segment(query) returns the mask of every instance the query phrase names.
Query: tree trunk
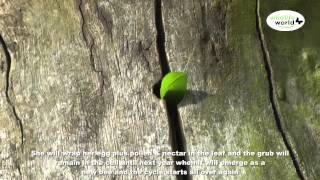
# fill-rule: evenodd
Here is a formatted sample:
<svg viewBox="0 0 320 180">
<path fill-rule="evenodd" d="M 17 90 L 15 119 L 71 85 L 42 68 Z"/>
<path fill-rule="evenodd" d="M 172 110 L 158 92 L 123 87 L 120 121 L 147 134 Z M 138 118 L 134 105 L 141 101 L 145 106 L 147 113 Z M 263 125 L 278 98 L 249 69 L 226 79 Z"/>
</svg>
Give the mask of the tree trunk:
<svg viewBox="0 0 320 180">
<path fill-rule="evenodd" d="M 241 175 L 193 175 L 192 179 L 320 179 L 320 58 L 318 33 L 320 29 L 318 22 L 320 3 L 314 0 L 306 2 L 291 0 L 286 2 L 254 0 L 247 1 L 215 0 L 192 1 L 180 0 L 143 0 L 139 1 L 125 0 L 42 0 L 1 0 L 0 5 L 0 75 L 0 179 L 175 179 L 175 175 L 109 175 L 93 176 L 83 175 L 84 171 L 130 170 L 131 166 L 60 165 L 64 161 L 103 161 L 130 160 L 138 162 L 153 161 L 157 162 L 170 160 L 171 156 L 161 156 L 161 152 L 186 151 L 190 154 L 185 157 L 173 157 L 173 161 L 186 160 L 226 160 L 265 161 L 266 165 L 252 166 L 146 166 L 142 168 L 152 171 L 169 171 L 182 169 L 187 171 L 238 170 Z M 159 80 L 170 71 L 182 71 L 188 74 L 188 92 L 178 107 L 158 99 Z M 268 27 L 265 22 L 268 14 L 281 9 L 290 9 L 302 13 L 306 20 L 305 26 L 295 32 L 278 32 Z M 217 152 L 270 152 L 288 151 L 288 156 L 278 158 L 274 156 L 209 157 L 191 154 L 198 151 Z M 82 152 L 81 157 L 41 154 L 34 153 L 56 152 Z M 113 152 L 115 156 L 89 155 L 84 152 Z M 192 176 L 176 176 L 180 179 L 191 179 Z M 129 152 L 139 152 L 145 155 L 134 155 Z"/>
</svg>

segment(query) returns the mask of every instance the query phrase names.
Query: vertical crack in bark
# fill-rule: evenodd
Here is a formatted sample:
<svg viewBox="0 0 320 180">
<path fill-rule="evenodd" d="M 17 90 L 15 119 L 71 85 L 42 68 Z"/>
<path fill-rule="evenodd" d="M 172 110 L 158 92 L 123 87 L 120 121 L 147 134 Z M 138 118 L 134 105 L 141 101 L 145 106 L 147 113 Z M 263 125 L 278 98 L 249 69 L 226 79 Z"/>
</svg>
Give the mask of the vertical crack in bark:
<svg viewBox="0 0 320 180">
<path fill-rule="evenodd" d="M 86 23 L 83 10 L 82 11 L 83 2 L 82 0 L 78 0 L 78 9 L 80 13 L 81 19 L 81 32 L 84 40 L 87 46 L 91 46 L 88 44 L 90 44 L 88 39 L 87 38 L 86 34 L 85 33 L 85 23 Z"/>
<path fill-rule="evenodd" d="M 263 55 L 264 64 L 267 75 L 269 87 L 269 97 L 271 104 L 276 123 L 278 129 L 282 137 L 284 143 L 289 152 L 291 158 L 294 166 L 296 170 L 296 172 L 300 179 L 304 180 L 305 178 L 301 168 L 297 157 L 294 151 L 292 146 L 289 142 L 288 138 L 285 131 L 284 131 L 280 114 L 279 107 L 279 103 L 278 103 L 275 91 L 275 84 L 274 75 L 270 58 L 270 56 L 265 39 L 262 27 L 260 12 L 260 0 L 256 0 L 256 27 L 260 42 Z"/>
<path fill-rule="evenodd" d="M 169 129 L 171 144 L 172 151 L 187 152 L 185 136 L 184 137 L 183 129 L 177 105 L 166 102 L 166 107 L 168 118 Z M 158 54 L 158 56 L 161 68 L 162 76 L 164 76 L 171 71 L 170 69 L 166 53 L 165 46 L 165 33 L 163 24 L 162 13 L 162 0 L 155 0 L 155 24 L 157 33 L 156 38 L 156 43 Z M 188 175 L 177 175 L 177 179 L 192 179 L 190 172 L 190 167 L 186 165 L 178 165 L 175 163 L 175 170 L 180 171 L 186 171 Z M 186 152 L 186 156 L 173 156 L 173 159 L 175 162 L 179 161 L 188 161 L 189 159 Z M 158 82 L 157 90 L 155 90 L 160 92 L 160 83 Z"/>
<path fill-rule="evenodd" d="M 155 0 L 155 24 L 157 32 L 156 39 L 156 43 L 159 59 L 161 67 L 162 76 L 164 76 L 171 71 L 168 63 L 167 55 L 166 57 L 165 42 L 165 33 L 163 25 L 162 14 L 162 1 L 160 0 Z"/>
<path fill-rule="evenodd" d="M 86 33 L 86 20 L 83 9 L 84 3 L 83 5 L 83 0 L 77 0 L 77 4 L 81 19 L 81 32 L 86 45 L 88 47 L 89 51 L 89 55 L 90 63 L 92 70 L 100 75 L 100 95 L 102 95 L 104 88 L 104 84 L 105 86 L 103 71 L 101 70 L 97 70 L 97 67 L 96 69 L 95 64 L 94 53 L 93 53 L 95 45 L 95 42 L 93 38 L 90 34 Z"/>
<path fill-rule="evenodd" d="M 3 51 L 5 55 L 6 63 L 6 75 L 5 73 L 6 81 L 5 94 L 7 103 L 8 103 L 11 108 L 12 111 L 17 125 L 19 128 L 21 136 L 21 149 L 23 153 L 24 139 L 24 132 L 22 120 L 18 115 L 15 107 L 14 104 L 10 98 L 9 92 L 10 84 L 10 80 L 11 62 L 11 57 L 8 48 L 4 39 L 2 35 L 0 33 L 0 43 L 3 49 Z"/>
</svg>

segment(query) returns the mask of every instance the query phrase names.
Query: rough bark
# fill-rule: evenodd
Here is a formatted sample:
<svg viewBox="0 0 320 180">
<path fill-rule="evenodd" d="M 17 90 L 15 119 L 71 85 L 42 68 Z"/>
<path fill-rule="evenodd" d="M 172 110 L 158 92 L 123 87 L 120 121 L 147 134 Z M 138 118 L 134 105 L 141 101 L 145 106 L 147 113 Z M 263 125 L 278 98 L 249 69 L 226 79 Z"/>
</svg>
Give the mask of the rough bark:
<svg viewBox="0 0 320 180">
<path fill-rule="evenodd" d="M 202 151 L 290 151 L 290 156 L 281 158 L 265 157 L 258 159 L 266 161 L 266 167 L 234 167 L 245 174 L 238 176 L 194 176 L 193 179 L 320 179 L 320 163 L 320 93 L 319 40 L 315 39 L 320 26 L 312 25 L 320 18 L 317 12 L 320 3 L 314 0 L 306 2 L 291 0 L 286 2 L 254 0 L 249 1 L 215 0 L 151 0 L 60 0 L 50 1 L 2 0 L 0 4 L 0 156 L 0 170 L 5 169 L 6 173 L 0 178 L 21 179 L 86 179 L 80 173 L 84 168 L 91 169 L 102 168 L 95 166 L 60 166 L 56 164 L 62 157 L 31 157 L 31 151 L 144 151 L 169 151 L 173 150 Z M 152 91 L 154 84 L 169 71 L 185 71 L 188 75 L 188 93 L 179 106 L 162 106 Z M 307 21 L 301 30 L 288 33 L 275 32 L 264 24 L 267 15 L 276 10 L 290 8 L 303 14 Z M 96 179 L 174 179 L 174 176 L 97 176 Z M 219 167 L 191 166 L 191 170 L 231 169 L 228 167 Z M 190 160 L 207 159 L 206 157 L 189 156 Z M 161 166 L 161 170 L 175 169 L 170 166 Z M 251 157 L 241 157 L 240 160 L 256 160 Z M 156 160 L 168 160 L 163 157 L 155 156 Z M 136 157 L 140 161 L 146 158 Z"/>
<path fill-rule="evenodd" d="M 272 12 L 279 9 L 291 9 L 300 12 L 305 17 L 306 21 L 305 25 L 301 30 L 288 33 L 284 33 L 273 31 L 264 24 L 263 29 L 266 39 L 266 45 L 270 55 L 270 60 L 274 75 L 273 79 L 276 98 L 284 131 L 287 135 L 290 143 L 305 174 L 305 179 L 319 179 L 320 175 L 320 164 L 318 163 L 320 160 L 320 115 L 319 111 L 320 103 L 320 65 L 320 60 L 319 55 L 320 45 L 318 35 L 320 27 L 317 22 L 320 17 L 318 10 L 320 7 L 320 2 L 316 1 L 311 1 L 305 2 L 293 0 L 287 2 L 269 1 L 261 1 L 261 16 L 264 20 Z"/>
<path fill-rule="evenodd" d="M 274 116 L 269 99 L 267 79 L 263 61 L 261 48 L 256 27 L 256 2 L 204 1 L 164 1 L 165 27 L 167 37 L 166 44 L 171 70 L 186 71 L 189 76 L 189 92 L 179 108 L 184 126 L 188 151 L 204 150 L 219 151 L 249 150 L 256 151 L 280 151 L 286 149 L 276 125 Z M 243 177 L 243 179 L 281 179 L 297 179 L 296 173 L 290 157 L 283 159 L 263 159 L 269 164 L 267 168 L 239 168 L 247 173 Z M 239 179 L 240 177 L 219 176 L 223 179 Z M 204 169 L 207 167 L 195 167 L 194 168 Z M 280 167 L 289 167 L 284 169 Z"/>
<path fill-rule="evenodd" d="M 64 179 L 79 179 L 82 167 L 67 167 L 55 165 L 58 158 L 52 157 L 47 159 L 31 157 L 31 150 L 44 151 L 62 150 L 67 151 L 133 151 L 152 150 L 167 151 L 171 150 L 168 140 L 168 129 L 166 111 L 159 105 L 159 101 L 152 93 L 152 86 L 161 76 L 160 67 L 158 63 L 155 39 L 154 14 L 154 3 L 150 1 L 74 1 L 70 0 L 52 1 L 15 1 L 2 1 L 0 25 L 1 33 L 4 40 L 2 44 L 1 62 L 4 66 L 1 81 L 1 114 L 0 118 L 1 146 L 1 169 L 7 169 L 6 177 L 13 179 L 45 179 L 49 178 Z M 7 49 L 11 58 L 11 69 L 5 56 Z M 150 177 L 140 177 L 141 178 L 150 179 Z M 22 127 L 18 125 L 21 120 Z"/>
</svg>

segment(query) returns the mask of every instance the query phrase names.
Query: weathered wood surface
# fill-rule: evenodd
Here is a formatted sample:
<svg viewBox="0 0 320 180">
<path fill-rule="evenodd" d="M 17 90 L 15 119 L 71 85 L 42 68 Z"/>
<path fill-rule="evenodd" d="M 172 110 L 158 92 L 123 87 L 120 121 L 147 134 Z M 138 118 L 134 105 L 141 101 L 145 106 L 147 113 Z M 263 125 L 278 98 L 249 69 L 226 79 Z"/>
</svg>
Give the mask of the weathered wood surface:
<svg viewBox="0 0 320 180">
<path fill-rule="evenodd" d="M 277 151 L 286 150 L 279 132 L 278 132 L 269 100 L 268 87 L 260 43 L 256 27 L 256 1 L 244 2 L 234 1 L 230 2 L 224 1 L 164 1 L 165 27 L 167 37 L 166 46 L 170 64 L 173 70 L 179 70 L 186 71 L 189 76 L 189 82 L 190 92 L 181 104 L 180 111 L 185 131 L 188 151 L 205 150 L 210 151 L 236 151 L 240 150 L 261 151 Z M 267 179 L 298 179 L 290 157 L 282 159 L 262 158 L 269 164 L 267 168 L 260 167 L 252 168 L 238 168 L 247 173 L 243 176 L 218 176 L 218 178 L 225 179 Z M 193 169 L 205 169 L 208 167 L 193 167 Z M 196 159 L 200 157 L 189 157 Z"/>
<path fill-rule="evenodd" d="M 10 84 L 8 93 L 12 106 L 8 102 L 5 95 L 7 62 L 1 50 L 1 62 L 4 66 L 1 76 L 1 114 L 0 118 L 1 156 L 1 169 L 6 169 L 8 173 L 6 177 L 10 179 L 79 179 L 81 168 L 67 167 L 55 165 L 56 158 L 33 158 L 29 155 L 32 150 L 45 151 L 63 150 L 68 151 L 137 151 L 158 149 L 164 151 L 171 151 L 168 139 L 168 132 L 166 112 L 159 104 L 159 100 L 152 94 L 152 86 L 161 76 L 156 50 L 154 19 L 154 1 L 75 1 L 71 0 L 49 1 L 1 1 L 0 10 L 0 29 L 12 59 L 9 80 Z M 23 147 L 21 143 L 20 128 L 12 111 L 13 106 L 23 126 Z M 150 179 L 150 177 L 135 177 L 139 179 Z M 166 165 L 161 168 L 172 168 Z M 105 176 L 97 176 L 104 180 Z M 124 179 L 133 179 L 129 176 Z"/>
<path fill-rule="evenodd" d="M 62 0 L 50 1 L 2 0 L 0 4 L 0 34 L 3 39 L 0 56 L 0 154 L 0 168 L 8 170 L 6 176 L 10 179 L 79 179 L 81 168 L 74 168 L 55 165 L 57 158 L 44 159 L 31 157 L 30 151 L 78 150 L 93 151 L 97 150 L 116 151 L 158 150 L 163 151 L 170 151 L 168 120 L 166 110 L 152 93 L 152 86 L 161 78 L 162 70 L 157 51 L 154 1 L 106 0 Z M 162 9 L 165 38 L 165 48 L 171 70 L 187 71 L 189 90 L 179 109 L 188 151 L 200 150 L 205 151 L 280 151 L 288 149 L 283 139 L 287 140 L 300 169 L 306 179 L 320 179 L 320 145 L 319 52 L 319 40 L 315 39 L 320 26 L 312 26 L 319 18 L 317 11 L 320 5 L 317 1 L 304 2 L 295 0 L 280 3 L 276 1 L 261 1 L 260 14 L 257 13 L 257 5 L 255 0 L 248 1 L 206 0 L 201 1 L 173 0 L 164 0 Z M 246 173 L 241 176 L 197 176 L 192 179 L 299 179 L 291 157 L 284 158 L 260 158 L 266 161 L 266 167 L 247 168 L 237 168 Z M 306 17 L 307 23 L 301 30 L 290 33 L 278 33 L 263 24 L 268 14 L 278 9 L 291 9 L 299 11 Z M 273 72 L 273 84 L 268 81 L 269 75 L 266 70 L 265 50 L 262 45 L 261 32 L 264 36 L 266 47 L 269 53 Z M 272 98 L 269 93 L 274 88 L 276 109 L 280 116 L 282 133 L 277 125 L 272 104 Z M 129 176 L 117 176 L 116 179 L 134 179 Z M 256 25 L 260 15 L 262 28 Z M 190 169 L 213 169 L 201 166 Z M 154 177 L 156 179 L 169 179 L 174 177 Z M 141 175 L 135 179 L 151 179 Z M 174 168 L 169 166 L 164 166 L 165 170 Z M 191 160 L 200 158 L 190 156 Z M 8 54 L 11 59 L 11 65 L 8 59 Z M 246 160 L 251 158 L 240 158 Z"/>
<path fill-rule="evenodd" d="M 265 25 L 263 28 L 274 74 L 275 87 L 280 111 L 283 122 L 284 130 L 288 135 L 290 141 L 296 152 L 305 173 L 307 179 L 320 179 L 320 85 L 320 40 L 318 34 L 320 30 L 319 22 L 320 16 L 318 12 L 320 6 L 320 2 L 315 0 L 304 2 L 305 1 L 293 0 L 280 2 L 271 0 L 273 1 L 261 1 L 261 15 L 264 20 L 272 12 L 279 9 L 291 9 L 299 12 L 305 17 L 306 21 L 304 26 L 301 30 L 288 33 L 284 33 L 273 31 Z"/>
</svg>

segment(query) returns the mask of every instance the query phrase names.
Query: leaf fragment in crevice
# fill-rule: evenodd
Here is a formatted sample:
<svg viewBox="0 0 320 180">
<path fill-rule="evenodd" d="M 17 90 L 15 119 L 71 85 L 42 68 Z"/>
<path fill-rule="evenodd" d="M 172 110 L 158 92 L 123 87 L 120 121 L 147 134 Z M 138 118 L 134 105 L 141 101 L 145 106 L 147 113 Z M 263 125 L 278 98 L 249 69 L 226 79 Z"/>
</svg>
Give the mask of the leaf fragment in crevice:
<svg viewBox="0 0 320 180">
<path fill-rule="evenodd" d="M 160 90 L 160 98 L 166 100 L 167 103 L 176 104 L 177 104 L 182 100 L 186 93 L 187 89 L 187 74 L 183 72 L 171 72 L 164 76 L 164 77 L 162 80 Z"/>
</svg>

